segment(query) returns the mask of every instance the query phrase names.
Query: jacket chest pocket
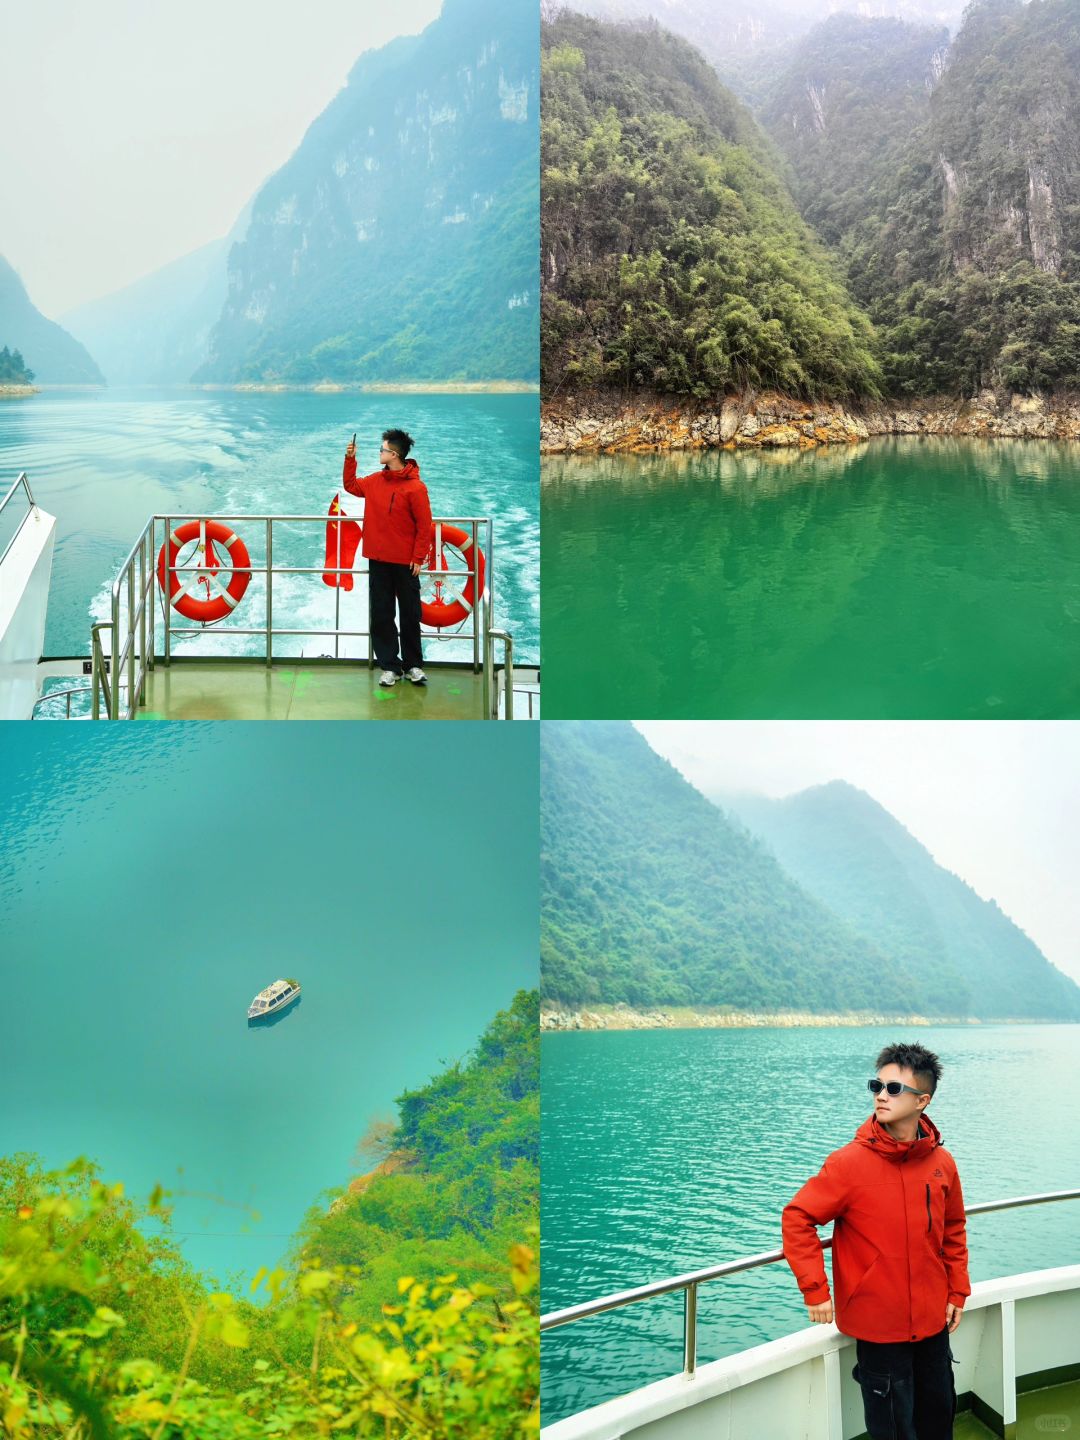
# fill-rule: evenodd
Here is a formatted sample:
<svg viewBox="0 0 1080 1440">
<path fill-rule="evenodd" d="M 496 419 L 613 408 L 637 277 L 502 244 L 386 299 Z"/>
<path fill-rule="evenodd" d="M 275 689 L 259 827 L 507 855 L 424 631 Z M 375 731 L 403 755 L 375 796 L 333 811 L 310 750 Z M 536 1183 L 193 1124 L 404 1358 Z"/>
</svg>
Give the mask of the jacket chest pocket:
<svg viewBox="0 0 1080 1440">
<path fill-rule="evenodd" d="M 924 1186 L 925 1204 L 925 1225 L 927 1237 L 933 1243 L 935 1250 L 941 1246 L 944 1236 L 944 1218 L 949 1188 L 947 1184 L 941 1181 L 927 1181 Z"/>
</svg>

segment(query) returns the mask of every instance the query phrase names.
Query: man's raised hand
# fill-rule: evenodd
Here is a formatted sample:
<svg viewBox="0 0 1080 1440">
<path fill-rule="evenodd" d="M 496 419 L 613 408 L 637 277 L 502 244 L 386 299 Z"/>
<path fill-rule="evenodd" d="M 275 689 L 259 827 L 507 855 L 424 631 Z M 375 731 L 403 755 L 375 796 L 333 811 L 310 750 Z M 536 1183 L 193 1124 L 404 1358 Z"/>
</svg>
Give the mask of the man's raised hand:
<svg viewBox="0 0 1080 1440">
<path fill-rule="evenodd" d="M 356 453 L 355 446 L 355 442 L 350 441 L 346 448 L 346 458 L 354 458 Z"/>
</svg>

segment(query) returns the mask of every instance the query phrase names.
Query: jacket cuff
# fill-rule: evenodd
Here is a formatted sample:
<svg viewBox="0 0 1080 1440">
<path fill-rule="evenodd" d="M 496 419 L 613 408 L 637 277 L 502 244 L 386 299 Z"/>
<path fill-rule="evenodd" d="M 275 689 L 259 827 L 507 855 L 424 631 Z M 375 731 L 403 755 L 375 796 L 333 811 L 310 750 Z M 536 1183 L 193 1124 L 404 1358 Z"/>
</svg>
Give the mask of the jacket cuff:
<svg viewBox="0 0 1080 1440">
<path fill-rule="evenodd" d="M 805 1303 L 810 1306 L 816 1306 L 826 1303 L 830 1298 L 830 1291 L 827 1283 L 823 1283 L 803 1291 L 803 1298 Z"/>
<path fill-rule="evenodd" d="M 955 1292 L 949 1292 L 947 1299 L 947 1303 L 962 1309 L 966 1299 L 966 1295 Z"/>
</svg>

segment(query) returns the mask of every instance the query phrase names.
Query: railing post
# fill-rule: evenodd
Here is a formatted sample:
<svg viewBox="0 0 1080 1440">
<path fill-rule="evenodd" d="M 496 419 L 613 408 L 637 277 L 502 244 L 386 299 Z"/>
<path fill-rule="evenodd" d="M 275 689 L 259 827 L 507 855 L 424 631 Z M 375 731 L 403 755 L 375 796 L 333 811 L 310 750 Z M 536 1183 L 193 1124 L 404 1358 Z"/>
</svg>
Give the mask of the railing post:
<svg viewBox="0 0 1080 1440">
<path fill-rule="evenodd" d="M 165 569 L 164 630 L 164 662 L 167 667 L 171 661 L 171 616 L 172 594 L 171 585 L 173 573 L 170 563 L 170 551 L 172 531 L 171 524 L 171 517 L 165 515 L 164 522 Z"/>
<path fill-rule="evenodd" d="M 267 584 L 266 605 L 266 658 L 265 662 L 268 669 L 272 664 L 272 624 L 273 620 L 272 601 L 272 579 L 273 569 L 272 546 L 272 517 L 266 516 L 266 580 Z"/>
<path fill-rule="evenodd" d="M 693 1378 L 696 1370 L 697 1304 L 697 1283 L 690 1283 L 684 1291 L 684 1376 L 688 1379 Z"/>
</svg>

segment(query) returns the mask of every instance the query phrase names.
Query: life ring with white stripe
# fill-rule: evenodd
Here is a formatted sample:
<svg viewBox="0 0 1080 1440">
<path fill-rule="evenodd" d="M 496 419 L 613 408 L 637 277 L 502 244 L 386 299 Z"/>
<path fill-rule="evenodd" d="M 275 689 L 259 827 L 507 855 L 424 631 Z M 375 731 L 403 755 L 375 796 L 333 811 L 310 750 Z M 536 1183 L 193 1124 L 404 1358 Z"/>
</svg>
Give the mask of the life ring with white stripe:
<svg viewBox="0 0 1080 1440">
<path fill-rule="evenodd" d="M 184 617 L 205 624 L 226 618 L 241 601 L 251 580 L 249 552 L 242 539 L 221 522 L 212 520 L 194 520 L 176 527 L 162 546 L 157 560 L 157 575 L 162 591 L 168 594 L 172 606 Z M 181 548 L 192 540 L 197 541 L 202 560 L 192 583 L 205 588 L 206 598 L 201 598 L 185 588 L 180 575 L 174 571 Z M 213 573 L 230 567 L 221 564 L 214 549 L 215 541 L 227 551 L 233 571 L 227 586 Z M 168 584 L 166 580 L 166 552 L 168 569 Z"/>
<path fill-rule="evenodd" d="M 427 558 L 427 570 L 434 593 L 434 599 L 421 602 L 421 618 L 425 624 L 440 629 L 465 621 L 472 612 L 478 591 L 483 595 L 485 572 L 485 558 L 482 550 L 477 545 L 475 566 L 471 563 L 472 536 L 462 528 L 436 521 L 433 543 Z M 442 577 L 442 573 L 450 568 L 443 552 L 443 545 L 450 545 L 461 554 L 464 564 L 472 570 L 463 588 L 456 590 L 450 580 Z"/>
</svg>

